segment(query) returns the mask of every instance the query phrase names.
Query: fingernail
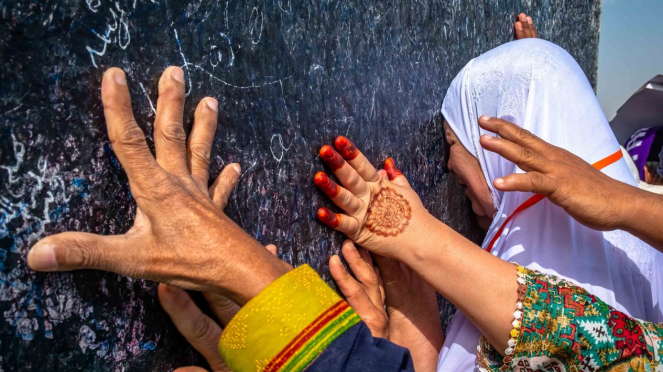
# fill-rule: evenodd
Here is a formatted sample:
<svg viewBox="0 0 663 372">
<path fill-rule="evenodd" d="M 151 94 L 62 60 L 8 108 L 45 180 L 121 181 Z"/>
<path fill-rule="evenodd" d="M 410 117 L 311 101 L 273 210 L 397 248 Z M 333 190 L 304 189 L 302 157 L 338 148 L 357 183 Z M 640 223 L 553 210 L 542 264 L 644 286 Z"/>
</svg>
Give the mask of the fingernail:
<svg viewBox="0 0 663 372">
<path fill-rule="evenodd" d="M 531 23 L 532 25 L 533 21 L 531 17 L 527 17 L 527 20 L 530 25 Z"/>
<path fill-rule="evenodd" d="M 481 136 L 481 139 L 485 141 L 489 141 L 493 138 L 492 137 L 486 134 L 485 134 Z"/>
<path fill-rule="evenodd" d="M 208 108 L 216 112 L 218 109 L 218 102 L 216 99 L 210 98 L 206 98 L 205 103 Z"/>
<path fill-rule="evenodd" d="M 55 270 L 58 265 L 55 255 L 53 246 L 46 244 L 36 244 L 29 252 L 27 258 L 29 266 L 34 270 L 41 271 L 46 271 Z"/>
<path fill-rule="evenodd" d="M 498 178 L 494 180 L 494 184 L 497 185 L 502 185 L 504 184 L 504 180 L 502 178 Z"/>
<path fill-rule="evenodd" d="M 337 255 L 333 255 L 330 260 L 334 262 L 336 264 L 341 264 L 341 261 L 339 256 Z"/>
<path fill-rule="evenodd" d="M 113 74 L 113 80 L 118 84 L 123 85 L 127 85 L 126 77 L 124 73 L 121 71 L 115 71 Z"/>
<path fill-rule="evenodd" d="M 235 170 L 238 175 L 242 174 L 241 173 L 241 168 L 239 164 L 235 163 L 233 163 L 232 166 L 234 170 Z"/>
<path fill-rule="evenodd" d="M 479 120 L 483 120 L 485 121 L 490 119 L 490 116 L 484 115 L 483 115 L 479 117 Z"/>
<path fill-rule="evenodd" d="M 175 68 L 171 69 L 171 74 L 170 74 L 172 78 L 181 83 L 184 83 L 184 74 L 182 69 L 180 68 Z"/>
</svg>

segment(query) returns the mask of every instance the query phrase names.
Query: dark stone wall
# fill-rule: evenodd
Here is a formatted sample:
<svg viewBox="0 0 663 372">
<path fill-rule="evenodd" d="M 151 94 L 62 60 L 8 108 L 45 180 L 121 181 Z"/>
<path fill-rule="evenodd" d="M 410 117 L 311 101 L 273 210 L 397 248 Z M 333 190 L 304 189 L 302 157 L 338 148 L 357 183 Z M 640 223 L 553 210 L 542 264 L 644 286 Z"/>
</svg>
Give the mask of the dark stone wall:
<svg viewBox="0 0 663 372">
<path fill-rule="evenodd" d="M 295 265 L 310 263 L 328 282 L 327 260 L 340 249 L 341 236 L 321 226 L 314 217 L 317 207 L 331 204 L 312 186 L 314 172 L 324 169 L 316 155 L 318 148 L 340 134 L 348 135 L 378 167 L 387 156 L 394 157 L 429 209 L 435 215 L 478 243 L 482 237 L 454 177 L 447 175 L 445 147 L 439 111 L 447 86 L 466 61 L 511 39 L 514 14 L 524 10 L 534 17 L 541 36 L 568 49 L 595 84 L 600 8 L 600 0 L 382 1 L 272 0 L 268 1 L 150 0 L 10 1 L 0 2 L 0 335 L 0 370 L 102 370 L 151 371 L 204 362 L 177 333 L 156 300 L 156 284 L 100 272 L 37 274 L 29 271 L 24 260 L 29 247 L 41 237 L 70 229 L 116 235 L 130 228 L 135 209 L 124 173 L 109 146 L 99 97 L 101 76 L 106 67 L 117 66 L 127 71 L 136 117 L 151 142 L 158 77 L 167 65 L 183 65 L 188 83 L 187 129 L 197 100 L 208 95 L 218 98 L 221 115 L 213 153 L 212 176 L 216 176 L 223 165 L 235 160 L 243 165 L 243 176 L 226 212 L 260 242 L 278 244 L 281 258 Z M 448 319 L 451 308 L 443 303 L 443 319 Z"/>
</svg>

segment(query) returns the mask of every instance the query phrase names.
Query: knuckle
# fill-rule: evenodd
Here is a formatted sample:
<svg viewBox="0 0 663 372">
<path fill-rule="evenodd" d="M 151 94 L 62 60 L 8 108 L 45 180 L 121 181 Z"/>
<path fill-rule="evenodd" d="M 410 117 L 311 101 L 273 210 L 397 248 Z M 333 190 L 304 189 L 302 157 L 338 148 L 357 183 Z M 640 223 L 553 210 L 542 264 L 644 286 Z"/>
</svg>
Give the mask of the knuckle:
<svg viewBox="0 0 663 372">
<path fill-rule="evenodd" d="M 359 186 L 361 180 L 357 172 L 351 172 L 348 178 L 347 183 L 348 187 L 350 187 L 355 188 Z"/>
<path fill-rule="evenodd" d="M 529 163 L 536 159 L 536 154 L 531 150 L 527 148 L 520 147 L 520 158 L 522 162 Z"/>
<path fill-rule="evenodd" d="M 214 329 L 211 323 L 211 320 L 207 316 L 201 315 L 197 321 L 193 323 L 190 337 L 197 340 L 204 341 L 208 341 L 214 339 Z"/>
<path fill-rule="evenodd" d="M 204 143 L 198 143 L 196 144 L 190 144 L 189 149 L 192 159 L 196 164 L 201 165 L 207 168 L 211 165 L 211 160 L 210 156 L 211 154 L 211 145 Z"/>
<path fill-rule="evenodd" d="M 542 174 L 536 172 L 532 172 L 530 173 L 526 173 L 529 175 L 529 179 L 532 185 L 535 186 L 539 186 L 543 184 L 545 180 Z"/>
<path fill-rule="evenodd" d="M 159 133 L 163 141 L 178 144 L 184 144 L 186 139 L 185 134 L 183 127 L 181 123 L 176 121 L 170 121 L 161 126 Z"/>
<path fill-rule="evenodd" d="M 97 253 L 96 245 L 89 242 L 85 242 L 79 239 L 76 239 L 70 242 L 66 257 L 67 264 L 73 266 L 90 268 L 99 266 L 100 261 Z"/>
<path fill-rule="evenodd" d="M 129 147 L 139 145 L 144 141 L 144 134 L 142 130 L 137 126 L 137 124 L 133 118 L 126 118 L 119 126 L 121 129 L 118 131 L 114 131 L 108 134 L 112 145 L 117 145 L 125 147 Z"/>
</svg>

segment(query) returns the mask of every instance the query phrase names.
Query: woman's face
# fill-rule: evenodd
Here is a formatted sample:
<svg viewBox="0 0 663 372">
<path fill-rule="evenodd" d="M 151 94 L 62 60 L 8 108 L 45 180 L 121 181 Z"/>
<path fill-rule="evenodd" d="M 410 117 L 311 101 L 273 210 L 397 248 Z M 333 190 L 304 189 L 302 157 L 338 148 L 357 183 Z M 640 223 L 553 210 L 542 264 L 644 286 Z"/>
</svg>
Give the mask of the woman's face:
<svg viewBox="0 0 663 372">
<path fill-rule="evenodd" d="M 493 203 L 489 187 L 486 182 L 478 160 L 469 152 L 465 148 L 458 139 L 445 120 L 444 125 L 446 141 L 450 147 L 450 153 L 447 167 L 452 173 L 456 174 L 460 185 L 465 189 L 465 195 L 470 199 L 472 206 L 472 210 L 476 214 L 479 225 L 485 230 L 489 228 L 496 210 Z"/>
</svg>

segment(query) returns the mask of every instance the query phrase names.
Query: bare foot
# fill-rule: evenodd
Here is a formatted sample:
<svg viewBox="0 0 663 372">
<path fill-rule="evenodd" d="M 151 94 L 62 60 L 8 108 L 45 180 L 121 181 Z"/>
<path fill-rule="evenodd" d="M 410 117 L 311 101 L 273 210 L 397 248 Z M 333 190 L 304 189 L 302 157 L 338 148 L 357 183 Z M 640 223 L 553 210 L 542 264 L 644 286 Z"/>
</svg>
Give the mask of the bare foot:
<svg viewBox="0 0 663 372">
<path fill-rule="evenodd" d="M 520 13 L 518 16 L 514 26 L 515 30 L 515 39 L 518 40 L 528 38 L 539 38 L 534 24 L 532 18 L 528 16 L 524 13 Z"/>
</svg>

